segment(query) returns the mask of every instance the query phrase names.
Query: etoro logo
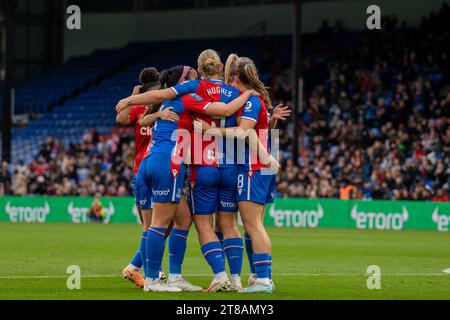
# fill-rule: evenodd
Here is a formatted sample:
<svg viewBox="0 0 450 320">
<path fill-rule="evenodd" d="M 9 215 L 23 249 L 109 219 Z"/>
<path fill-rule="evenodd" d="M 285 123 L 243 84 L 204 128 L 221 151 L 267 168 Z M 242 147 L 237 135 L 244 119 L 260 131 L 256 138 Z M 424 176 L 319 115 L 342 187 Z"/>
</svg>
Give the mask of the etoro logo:
<svg viewBox="0 0 450 320">
<path fill-rule="evenodd" d="M 165 196 L 169 195 L 170 191 L 169 189 L 165 190 L 153 190 L 152 192 L 154 196 Z"/>
<path fill-rule="evenodd" d="M 401 213 L 368 212 L 358 211 L 357 204 L 352 208 L 351 215 L 352 219 L 356 221 L 356 225 L 357 229 L 365 229 L 388 230 L 402 230 L 405 222 L 409 220 L 409 214 L 406 208 L 403 205 Z"/>
<path fill-rule="evenodd" d="M 43 223 L 46 221 L 46 216 L 50 214 L 50 207 L 47 201 L 45 203 L 43 207 L 16 206 L 11 205 L 10 201 L 8 201 L 5 207 L 5 211 L 9 216 L 11 222 L 17 222 L 36 223 L 34 222 Z"/>
<path fill-rule="evenodd" d="M 74 205 L 73 201 L 71 201 L 68 206 L 67 211 L 72 217 L 72 222 L 77 224 L 84 223 L 88 223 L 89 219 L 90 208 L 88 207 L 80 207 L 74 206 Z M 104 207 L 105 216 L 102 222 L 106 224 L 110 222 L 111 215 L 112 216 L 115 212 L 115 208 L 112 202 L 110 200 L 109 203 L 109 207 Z"/>
<path fill-rule="evenodd" d="M 298 228 L 317 228 L 321 219 L 323 218 L 325 214 L 323 209 L 320 204 L 317 204 L 317 210 L 287 210 L 275 209 L 275 204 L 272 204 L 269 210 L 269 214 L 274 220 L 274 225 L 277 227 L 288 227 L 292 226 Z"/>
<path fill-rule="evenodd" d="M 432 219 L 437 225 L 437 226 L 438 231 L 449 231 L 450 217 L 450 215 L 448 216 L 444 214 L 439 215 L 439 209 L 440 208 L 436 207 L 432 214 Z"/>
<path fill-rule="evenodd" d="M 235 209 L 237 208 L 237 206 L 235 202 L 228 202 L 221 200 L 220 202 L 222 207 L 224 208 Z"/>
</svg>

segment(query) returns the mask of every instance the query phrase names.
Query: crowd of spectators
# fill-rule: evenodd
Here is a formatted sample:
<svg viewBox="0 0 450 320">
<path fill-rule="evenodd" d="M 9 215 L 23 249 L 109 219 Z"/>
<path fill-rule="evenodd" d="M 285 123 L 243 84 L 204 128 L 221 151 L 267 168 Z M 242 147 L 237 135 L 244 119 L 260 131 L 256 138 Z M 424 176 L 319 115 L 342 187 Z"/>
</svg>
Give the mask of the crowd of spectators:
<svg viewBox="0 0 450 320">
<path fill-rule="evenodd" d="M 24 195 L 28 194 L 68 196 L 73 195 L 85 196 L 89 195 L 114 196 L 127 196 L 131 194 L 131 187 L 130 183 L 133 175 L 134 144 L 130 130 L 123 130 L 117 129 L 106 135 L 100 135 L 93 129 L 85 133 L 81 143 L 71 144 L 64 149 L 59 139 L 49 137 L 42 146 L 36 160 L 26 165 L 20 161 L 13 169 L 15 180 L 9 175 L 7 163 L 3 164 L 0 182 L 3 186 L 3 194 Z"/>
<path fill-rule="evenodd" d="M 284 169 L 279 178 L 278 185 L 279 192 L 285 197 L 303 197 L 375 199 L 448 201 L 450 180 L 450 127 L 449 46 L 450 40 L 448 24 L 450 13 L 448 6 L 444 5 L 439 13 L 424 19 L 418 29 L 409 29 L 403 25 L 397 28 L 395 19 L 388 20 L 387 28 L 379 32 L 366 31 L 361 44 L 343 48 L 328 63 L 328 80 L 305 93 L 304 110 L 300 118 L 297 138 L 299 147 L 298 166 L 294 165 L 292 151 L 293 127 L 289 125 L 281 131 L 280 146 L 284 159 Z M 283 73 L 273 82 L 281 84 L 275 88 L 275 97 L 281 101 L 286 98 L 285 77 Z"/>
<path fill-rule="evenodd" d="M 297 123 L 299 152 L 296 158 L 293 154 L 294 128 L 292 122 L 282 123 L 280 129 L 280 148 L 283 168 L 278 177 L 278 191 L 281 197 L 450 201 L 450 129 L 449 32 L 450 10 L 445 4 L 439 13 L 423 19 L 419 28 L 411 29 L 403 25 L 398 26 L 395 19 L 386 20 L 382 31 L 367 31 L 350 47 L 344 46 L 327 60 L 327 79 L 304 93 L 303 110 Z M 21 163 L 15 166 L 13 180 L 6 163 L 2 164 L 0 175 L 0 194 L 94 195 L 121 196 L 130 195 L 134 150 L 132 131 L 118 129 L 107 135 L 98 135 L 94 129 L 86 133 L 81 143 L 63 148 L 58 138 L 49 138 L 34 161 L 28 165 Z M 273 100 L 291 104 L 291 70 L 274 68 L 270 74 Z M 321 36 L 330 36 L 330 32 L 322 29 Z M 340 36 L 345 36 L 340 27 Z"/>
</svg>

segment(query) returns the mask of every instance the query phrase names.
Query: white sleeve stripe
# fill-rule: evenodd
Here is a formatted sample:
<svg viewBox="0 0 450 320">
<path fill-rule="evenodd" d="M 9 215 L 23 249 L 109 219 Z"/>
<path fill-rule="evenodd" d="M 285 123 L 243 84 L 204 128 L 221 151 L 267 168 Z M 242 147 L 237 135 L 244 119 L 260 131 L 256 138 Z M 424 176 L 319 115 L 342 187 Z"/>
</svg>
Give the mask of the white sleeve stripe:
<svg viewBox="0 0 450 320">
<path fill-rule="evenodd" d="M 211 104 L 211 102 L 207 103 L 204 107 L 203 110 L 206 110 Z"/>
<path fill-rule="evenodd" d="M 242 119 L 245 119 L 250 120 L 256 123 L 257 123 L 257 120 L 254 119 L 250 117 L 241 116 Z"/>
<path fill-rule="evenodd" d="M 171 87 L 171 88 L 175 93 L 178 97 L 179 94 L 175 88 L 176 87 Z"/>
</svg>

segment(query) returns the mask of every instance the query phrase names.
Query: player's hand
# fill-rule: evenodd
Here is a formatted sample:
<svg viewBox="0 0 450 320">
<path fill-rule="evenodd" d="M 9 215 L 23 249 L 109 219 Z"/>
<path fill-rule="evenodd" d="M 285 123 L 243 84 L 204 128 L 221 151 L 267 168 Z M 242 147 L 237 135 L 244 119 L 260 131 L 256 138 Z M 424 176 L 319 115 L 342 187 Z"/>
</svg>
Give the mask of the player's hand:
<svg viewBox="0 0 450 320">
<path fill-rule="evenodd" d="M 135 95 L 140 94 L 140 91 L 142 87 L 141 85 L 137 85 L 133 88 L 132 95 Z"/>
<path fill-rule="evenodd" d="M 250 96 L 260 96 L 260 93 L 257 91 L 253 89 L 249 89 L 251 90 L 247 90 L 246 93 L 248 92 Z"/>
<path fill-rule="evenodd" d="M 273 111 L 272 118 L 276 119 L 277 120 L 285 120 L 290 116 L 292 111 L 289 106 L 285 106 L 282 104 L 280 104 L 276 106 Z"/>
<path fill-rule="evenodd" d="M 201 133 L 210 129 L 211 129 L 211 126 L 206 122 L 202 120 L 197 118 L 198 119 L 195 119 L 193 123 L 195 133 L 196 132 Z"/>
<path fill-rule="evenodd" d="M 280 170 L 281 166 L 277 160 L 271 155 L 269 156 L 269 160 L 265 165 L 266 167 L 271 169 L 275 172 L 278 172 Z"/>
<path fill-rule="evenodd" d="M 119 113 L 126 109 L 130 106 L 128 100 L 128 98 L 127 98 L 120 100 L 116 106 L 115 108 L 117 113 Z"/>
<path fill-rule="evenodd" d="M 179 115 L 174 112 L 170 110 L 173 110 L 173 107 L 170 107 L 160 111 L 159 118 L 163 120 L 175 122 L 179 120 Z"/>
</svg>

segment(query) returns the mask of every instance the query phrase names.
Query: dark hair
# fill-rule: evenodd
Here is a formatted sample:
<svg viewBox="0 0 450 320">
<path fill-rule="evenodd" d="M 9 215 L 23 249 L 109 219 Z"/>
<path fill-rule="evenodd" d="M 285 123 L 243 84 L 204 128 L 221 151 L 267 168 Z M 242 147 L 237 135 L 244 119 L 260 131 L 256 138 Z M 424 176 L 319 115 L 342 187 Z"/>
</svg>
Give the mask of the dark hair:
<svg viewBox="0 0 450 320">
<path fill-rule="evenodd" d="M 144 68 L 141 72 L 139 78 L 141 85 L 140 93 L 143 93 L 151 89 L 159 87 L 161 85 L 159 80 L 160 76 L 160 74 L 156 68 L 152 67 L 147 67 L 149 68 Z"/>
<path fill-rule="evenodd" d="M 161 73 L 160 78 L 161 88 L 168 88 L 174 86 L 181 80 L 186 80 L 189 73 L 189 72 L 185 73 L 185 69 L 185 66 L 176 66 L 169 69 L 163 70 Z M 180 79 L 182 76 L 183 78 L 184 79 Z M 188 67 L 190 71 L 190 69 L 192 68 Z M 184 72 L 185 74 L 184 77 L 183 76 Z"/>
</svg>

